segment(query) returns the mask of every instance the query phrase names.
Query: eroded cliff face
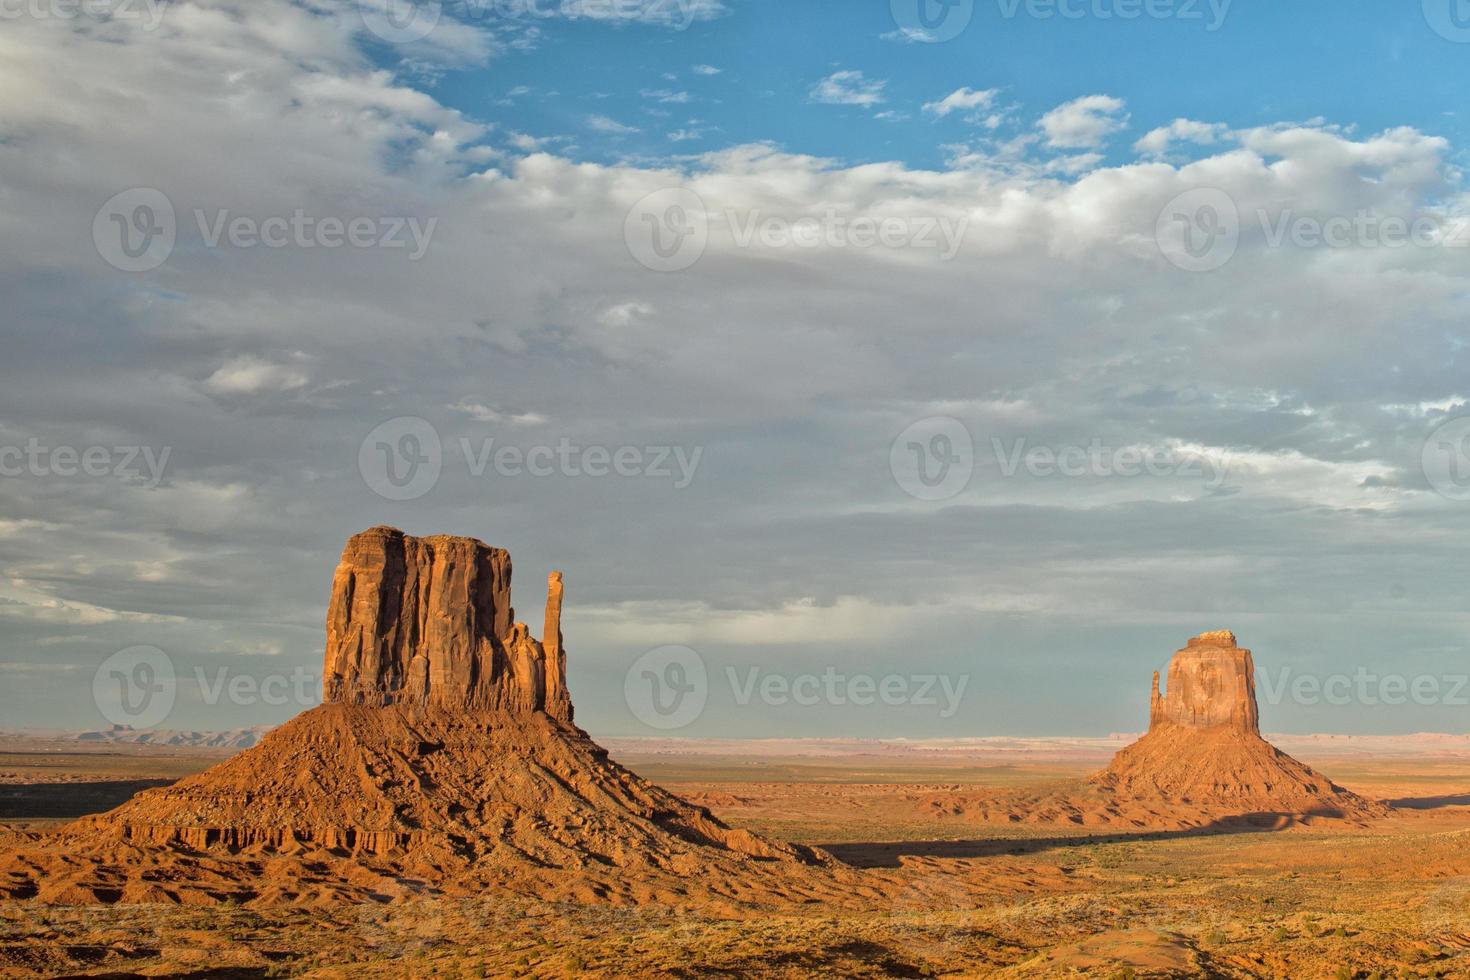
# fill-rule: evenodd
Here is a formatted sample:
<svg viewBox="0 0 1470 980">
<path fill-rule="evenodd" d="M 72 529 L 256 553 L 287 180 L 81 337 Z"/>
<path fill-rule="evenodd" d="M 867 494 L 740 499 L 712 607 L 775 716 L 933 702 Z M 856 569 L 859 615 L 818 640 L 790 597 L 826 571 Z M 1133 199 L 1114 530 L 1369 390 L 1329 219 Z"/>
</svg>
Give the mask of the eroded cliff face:
<svg viewBox="0 0 1470 980">
<path fill-rule="evenodd" d="M 469 537 L 439 536 L 416 538 L 394 528 L 376 527 L 348 540 L 334 576 L 328 612 L 323 694 L 325 702 L 368 705 L 413 704 L 523 712 L 544 711 L 562 721 L 572 721 L 560 632 L 561 575 L 552 573 L 546 627 L 554 632 L 543 646 L 523 623 L 515 623 L 511 599 L 511 555 Z"/>
<path fill-rule="evenodd" d="M 1189 640 L 1186 647 L 1176 652 L 1169 663 L 1166 695 L 1160 695 L 1158 672 L 1154 673 L 1150 717 L 1150 731 L 1164 724 L 1197 729 L 1228 728 L 1259 735 L 1259 718 L 1254 682 L 1252 651 L 1237 647 L 1235 635 L 1226 629 L 1202 634 Z"/>
</svg>

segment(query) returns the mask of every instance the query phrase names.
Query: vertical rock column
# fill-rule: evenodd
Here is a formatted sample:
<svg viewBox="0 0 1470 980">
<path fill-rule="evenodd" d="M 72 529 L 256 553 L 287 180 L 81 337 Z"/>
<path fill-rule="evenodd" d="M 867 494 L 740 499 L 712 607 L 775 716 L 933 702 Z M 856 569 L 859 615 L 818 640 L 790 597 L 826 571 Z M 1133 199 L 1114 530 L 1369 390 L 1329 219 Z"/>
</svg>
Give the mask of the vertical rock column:
<svg viewBox="0 0 1470 980">
<path fill-rule="evenodd" d="M 548 588 L 543 637 L 546 689 L 545 709 L 548 714 L 568 723 L 573 721 L 573 711 L 566 682 L 566 664 L 561 627 L 561 616 L 563 600 L 563 577 L 561 572 L 553 570 L 548 579 Z"/>
</svg>

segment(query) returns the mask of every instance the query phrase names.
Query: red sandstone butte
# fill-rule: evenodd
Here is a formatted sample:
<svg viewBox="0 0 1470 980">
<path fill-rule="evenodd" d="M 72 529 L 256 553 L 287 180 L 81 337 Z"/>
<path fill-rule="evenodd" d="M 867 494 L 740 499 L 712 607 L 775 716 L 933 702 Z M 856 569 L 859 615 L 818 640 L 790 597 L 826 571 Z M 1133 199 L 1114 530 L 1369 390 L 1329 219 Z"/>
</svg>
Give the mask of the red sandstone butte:
<svg viewBox="0 0 1470 980">
<path fill-rule="evenodd" d="M 1381 814 L 1386 808 L 1343 789 L 1309 767 L 1274 747 L 1260 736 L 1252 652 L 1238 646 L 1233 632 L 1222 630 L 1199 634 L 1173 655 L 1167 670 L 1167 689 L 1160 693 L 1158 672 L 1153 677 L 1149 732 L 1117 754 L 1109 766 L 1089 780 L 1129 811 L 1196 812 L 1201 820 L 1252 815 L 1263 820 L 1290 820 L 1315 816 L 1359 818 Z"/>
<path fill-rule="evenodd" d="M 695 894 L 717 902 L 831 888 L 830 856 L 729 827 L 708 813 L 625 770 L 572 722 L 561 622 L 563 579 L 549 575 L 544 642 L 515 620 L 511 602 L 511 561 L 508 552 L 467 537 L 414 537 L 379 526 L 351 537 L 336 570 L 328 605 L 323 704 L 302 713 L 228 761 L 168 786 L 145 791 L 113 811 L 84 819 L 0 855 L 0 897 L 60 903 L 123 902 L 213 903 L 225 897 L 258 904 L 394 900 L 419 894 L 468 896 L 508 892 L 546 899 L 614 902 L 673 901 Z"/>
</svg>

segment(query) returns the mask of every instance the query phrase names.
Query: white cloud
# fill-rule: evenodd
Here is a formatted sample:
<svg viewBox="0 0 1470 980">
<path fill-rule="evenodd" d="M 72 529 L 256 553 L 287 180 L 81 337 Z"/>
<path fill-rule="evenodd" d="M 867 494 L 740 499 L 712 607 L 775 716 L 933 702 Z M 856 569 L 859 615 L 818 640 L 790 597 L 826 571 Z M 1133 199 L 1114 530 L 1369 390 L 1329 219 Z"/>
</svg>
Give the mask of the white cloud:
<svg viewBox="0 0 1470 980">
<path fill-rule="evenodd" d="M 621 123 L 607 116 L 598 114 L 592 114 L 587 117 L 586 121 L 588 126 L 594 131 L 610 135 L 627 135 L 641 132 L 638 128 Z"/>
<path fill-rule="evenodd" d="M 962 87 L 952 92 L 941 100 L 925 103 L 922 108 L 926 112 L 942 118 L 957 110 L 989 109 L 998 93 L 997 89 L 979 90 Z"/>
<path fill-rule="evenodd" d="M 860 70 L 842 70 L 834 73 L 821 80 L 811 89 L 810 96 L 813 101 L 826 104 L 852 105 L 868 108 L 884 102 L 883 91 L 886 85 L 886 80 L 868 80 Z"/>
<path fill-rule="evenodd" d="M 1101 146 L 1110 135 L 1124 128 L 1128 121 L 1123 100 L 1105 95 L 1091 95 L 1072 100 L 1046 113 L 1041 119 L 1039 125 L 1050 147 L 1063 149 L 1094 148 Z"/>
<path fill-rule="evenodd" d="M 651 316 L 655 309 L 649 304 L 638 301 L 632 301 L 613 305 L 600 312 L 597 318 L 598 322 L 605 326 L 614 327 L 625 327 Z"/>
<path fill-rule="evenodd" d="M 505 412 L 483 404 L 466 399 L 449 406 L 452 410 L 465 415 L 477 422 L 518 426 L 531 426 L 543 424 L 548 420 L 544 415 L 534 412 Z"/>
<path fill-rule="evenodd" d="M 298 365 L 275 363 L 252 356 L 242 356 L 231 359 L 214 371 L 205 381 L 205 387 L 213 393 L 225 395 L 248 395 L 272 392 L 286 392 L 304 387 L 311 380 L 308 372 Z"/>
<path fill-rule="evenodd" d="M 696 74 L 704 76 L 712 76 L 720 74 L 723 71 L 720 68 L 706 64 L 695 65 L 692 70 Z"/>
<path fill-rule="evenodd" d="M 653 90 L 645 89 L 639 91 L 642 97 L 656 101 L 662 104 L 685 104 L 692 100 L 689 92 L 664 89 Z"/>
<path fill-rule="evenodd" d="M 640 2 L 634 3 L 610 3 L 605 0 L 563 0 L 558 3 L 545 4 L 537 7 L 538 16 L 543 7 L 552 16 L 559 16 L 574 20 L 582 18 L 610 23 L 642 23 L 682 30 L 697 22 L 713 20 L 723 16 L 729 12 L 723 0 L 680 0 L 674 3 Z"/>
<path fill-rule="evenodd" d="M 1213 145 L 1223 138 L 1228 128 L 1220 124 L 1210 124 L 1182 118 L 1177 118 L 1170 125 L 1152 130 L 1134 144 L 1135 151 L 1144 154 L 1158 156 L 1166 154 L 1174 142 L 1182 141 L 1205 146 Z"/>
</svg>

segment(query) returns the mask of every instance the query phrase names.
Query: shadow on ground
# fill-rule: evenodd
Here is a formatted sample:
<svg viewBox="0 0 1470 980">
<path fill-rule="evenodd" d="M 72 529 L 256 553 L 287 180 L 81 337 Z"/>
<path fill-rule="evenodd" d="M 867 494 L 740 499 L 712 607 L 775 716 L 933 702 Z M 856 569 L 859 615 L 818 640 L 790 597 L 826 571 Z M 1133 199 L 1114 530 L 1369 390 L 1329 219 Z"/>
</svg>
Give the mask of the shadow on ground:
<svg viewBox="0 0 1470 980">
<path fill-rule="evenodd" d="M 1034 854 L 1058 848 L 1097 844 L 1158 841 L 1182 838 L 1232 834 L 1271 833 L 1317 819 L 1335 819 L 1343 816 L 1339 811 L 1322 809 L 1301 813 L 1260 812 L 1220 819 L 1203 826 L 1173 830 L 1087 834 L 1025 839 L 1009 838 L 843 843 L 817 845 L 847 865 L 857 868 L 898 868 L 902 857 L 967 859 Z"/>
<path fill-rule="evenodd" d="M 1470 806 L 1470 793 L 1425 797 L 1392 799 L 1385 802 L 1396 808 L 1419 810 L 1424 810 L 1460 806 Z"/>
<path fill-rule="evenodd" d="M 121 805 L 143 790 L 168 785 L 176 781 L 172 779 L 136 779 L 130 780 L 70 782 L 25 784 L 0 784 L 0 820 L 33 819 L 73 819 L 110 810 Z"/>
</svg>

